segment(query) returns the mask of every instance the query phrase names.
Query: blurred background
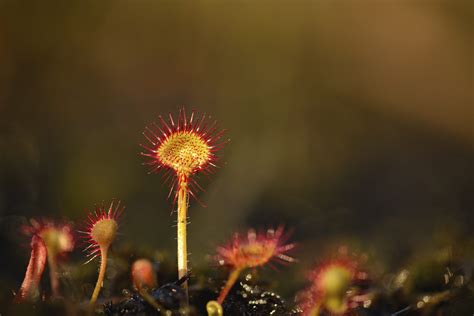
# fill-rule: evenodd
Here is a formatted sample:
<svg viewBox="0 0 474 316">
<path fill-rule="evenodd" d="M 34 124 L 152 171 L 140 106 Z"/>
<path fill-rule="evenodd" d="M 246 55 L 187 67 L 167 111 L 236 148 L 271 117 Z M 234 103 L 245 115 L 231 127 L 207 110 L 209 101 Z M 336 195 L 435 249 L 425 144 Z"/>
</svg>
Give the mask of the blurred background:
<svg viewBox="0 0 474 316">
<path fill-rule="evenodd" d="M 174 261 L 175 234 L 173 209 L 160 175 L 148 175 L 139 155 L 144 126 L 157 120 L 158 114 L 175 113 L 181 105 L 211 114 L 228 132 L 231 142 L 222 153 L 222 167 L 212 176 L 198 179 L 207 191 L 199 195 L 207 208 L 191 201 L 189 235 L 192 267 L 205 263 L 209 255 L 235 231 L 284 224 L 295 231 L 291 238 L 300 245 L 295 254 L 302 264 L 278 269 L 283 279 L 312 264 L 342 244 L 367 254 L 386 271 L 404 266 L 414 258 L 426 256 L 451 247 L 461 247 L 472 259 L 474 212 L 473 8 L 472 1 L 214 1 L 192 2 L 158 1 L 0 1 L 0 271 L 2 283 L 18 288 L 28 260 L 28 249 L 19 245 L 18 225 L 30 217 L 49 216 L 81 222 L 93 205 L 119 197 L 127 206 L 119 243 L 128 242 L 168 251 Z M 304 281 L 304 274 L 297 272 L 294 288 Z"/>
</svg>

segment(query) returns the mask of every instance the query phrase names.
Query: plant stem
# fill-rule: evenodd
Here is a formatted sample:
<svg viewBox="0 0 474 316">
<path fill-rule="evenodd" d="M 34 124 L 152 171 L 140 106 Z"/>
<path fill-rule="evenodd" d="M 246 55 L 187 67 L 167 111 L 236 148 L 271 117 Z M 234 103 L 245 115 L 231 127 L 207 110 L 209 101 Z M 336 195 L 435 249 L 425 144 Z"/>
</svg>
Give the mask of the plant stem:
<svg viewBox="0 0 474 316">
<path fill-rule="evenodd" d="M 220 304 L 222 304 L 226 297 L 229 292 L 237 280 L 242 270 L 237 268 L 237 269 L 232 270 L 223 289 L 222 289 L 218 298 L 217 301 Z"/>
<path fill-rule="evenodd" d="M 21 286 L 14 300 L 15 302 L 20 303 L 26 301 L 35 301 L 40 297 L 39 285 L 41 278 L 42 274 L 44 270 L 47 258 L 47 249 L 43 240 L 38 235 L 34 235 L 30 244 L 32 249 L 25 277 Z"/>
<path fill-rule="evenodd" d="M 221 305 L 216 301 L 210 301 L 206 304 L 206 308 L 208 315 L 209 316 L 223 316 L 223 309 Z"/>
<path fill-rule="evenodd" d="M 317 303 L 310 311 L 309 316 L 318 316 L 320 315 L 321 303 Z"/>
<path fill-rule="evenodd" d="M 142 288 L 138 290 L 139 294 L 152 306 L 161 314 L 159 315 L 166 315 L 166 312 L 165 308 L 155 301 L 155 299 L 148 293 L 147 289 L 143 288 Z"/>
<path fill-rule="evenodd" d="M 187 262 L 187 235 L 186 231 L 187 221 L 188 196 L 187 187 L 188 184 L 186 175 L 179 175 L 178 202 L 177 200 L 178 205 L 177 216 L 178 214 L 177 229 L 177 249 L 178 271 L 179 280 L 186 275 L 188 271 Z M 188 298 L 188 284 L 186 280 L 183 284 L 183 288 L 185 292 L 185 300 L 187 306 Z"/>
<path fill-rule="evenodd" d="M 101 257 L 101 261 L 99 273 L 96 285 L 91 298 L 90 303 L 91 306 L 94 305 L 98 297 L 100 291 L 103 285 L 103 282 L 106 270 L 107 261 L 108 247 L 102 247 L 101 245 L 100 249 Z"/>
<path fill-rule="evenodd" d="M 52 293 L 53 298 L 54 297 L 58 297 L 59 295 L 59 283 L 57 275 L 57 270 L 58 270 L 56 261 L 53 255 L 52 254 L 48 254 L 48 262 L 50 277 L 50 281 Z"/>
</svg>

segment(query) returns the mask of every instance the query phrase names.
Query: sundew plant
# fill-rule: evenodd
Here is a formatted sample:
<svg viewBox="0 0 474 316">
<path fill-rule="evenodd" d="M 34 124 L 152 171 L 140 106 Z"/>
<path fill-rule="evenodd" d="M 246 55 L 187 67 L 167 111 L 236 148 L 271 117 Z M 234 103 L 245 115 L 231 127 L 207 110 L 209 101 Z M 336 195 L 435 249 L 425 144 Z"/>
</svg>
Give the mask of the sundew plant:
<svg viewBox="0 0 474 316">
<path fill-rule="evenodd" d="M 210 173 L 212 168 L 215 168 L 218 159 L 217 152 L 229 141 L 226 139 L 222 140 L 225 130 L 218 128 L 217 121 L 211 122 L 209 117 L 204 114 L 200 116 L 192 112 L 188 118 L 184 108 L 179 111 L 177 120 L 170 113 L 168 122 L 161 116 L 159 117 L 161 126 L 154 124 L 146 128 L 143 134 L 150 144 L 141 146 L 146 150 L 142 155 L 152 159 L 145 163 L 150 166 L 150 172 L 155 172 L 161 169 L 168 173 L 168 178 L 172 177 L 170 195 L 174 195 L 174 200 L 177 204 L 177 253 L 179 278 L 185 277 L 188 272 L 187 245 L 187 230 L 189 195 L 196 197 L 197 190 L 202 190 L 199 184 L 194 180 L 193 176 L 198 173 Z"/>
<path fill-rule="evenodd" d="M 212 174 L 222 163 L 222 154 L 229 141 L 226 130 L 220 127 L 210 116 L 181 108 L 176 115 L 158 116 L 157 122 L 145 127 L 141 154 L 150 174 L 162 172 L 162 177 L 153 177 L 158 184 L 166 184 L 170 202 L 158 201 L 163 205 L 177 212 L 177 232 L 167 238 L 177 240 L 176 263 L 161 249 L 156 249 L 125 234 L 118 238 L 123 226 L 128 224 L 123 218 L 124 206 L 119 200 L 101 204 L 80 214 L 86 222 L 78 225 L 64 219 L 54 218 L 32 218 L 17 228 L 26 242 L 29 255 L 23 278 L 4 300 L 5 307 L 0 306 L 0 315 L 100 315 L 231 316 L 236 315 L 311 316 L 460 315 L 473 305 L 472 267 L 463 258 L 444 254 L 430 261 L 416 262 L 402 269 L 388 272 L 381 269 L 376 257 L 354 247 L 339 245 L 328 251 L 298 241 L 298 234 L 289 234 L 284 223 L 274 226 L 278 218 L 269 218 L 268 226 L 244 229 L 244 233 L 228 232 L 231 237 L 227 242 L 212 240 L 209 245 L 216 246 L 216 253 L 195 253 L 193 257 L 205 258 L 190 269 L 188 265 L 187 229 L 189 208 L 204 190 L 197 180 L 198 176 Z M 280 278 L 280 270 L 292 273 L 298 287 L 284 297 L 278 294 L 280 289 L 292 282 Z M 298 258 L 303 251 L 316 262 L 302 262 Z M 129 214 L 140 214 L 140 210 L 132 206 Z M 173 218 L 160 217 L 173 226 Z M 220 224 L 210 220 L 209 229 Z M 146 220 L 139 215 L 133 219 Z M 79 256 L 78 247 L 84 253 Z"/>
</svg>

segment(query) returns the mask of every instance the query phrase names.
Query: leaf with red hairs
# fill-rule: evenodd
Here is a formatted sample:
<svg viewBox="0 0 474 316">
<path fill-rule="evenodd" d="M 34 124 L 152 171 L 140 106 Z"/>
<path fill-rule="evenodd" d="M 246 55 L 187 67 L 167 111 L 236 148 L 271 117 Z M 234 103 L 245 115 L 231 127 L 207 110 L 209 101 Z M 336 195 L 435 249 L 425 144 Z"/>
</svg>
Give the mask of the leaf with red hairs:
<svg viewBox="0 0 474 316">
<path fill-rule="evenodd" d="M 32 249 L 30 258 L 28 266 L 26 272 L 25 277 L 20 289 L 15 298 L 15 302 L 21 303 L 27 301 L 36 301 L 39 297 L 39 285 L 41 278 L 43 272 L 45 267 L 47 256 L 47 249 L 45 244 L 42 238 L 34 234 L 30 244 Z"/>
</svg>

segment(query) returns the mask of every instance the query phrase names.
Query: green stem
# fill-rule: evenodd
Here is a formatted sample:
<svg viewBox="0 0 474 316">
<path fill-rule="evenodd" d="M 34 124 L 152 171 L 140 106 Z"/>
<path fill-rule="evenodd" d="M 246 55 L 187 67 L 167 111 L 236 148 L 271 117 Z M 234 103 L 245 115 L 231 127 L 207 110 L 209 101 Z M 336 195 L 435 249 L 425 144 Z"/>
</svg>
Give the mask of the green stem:
<svg viewBox="0 0 474 316">
<path fill-rule="evenodd" d="M 59 295 L 59 283 L 57 275 L 57 270 L 58 270 L 56 261 L 53 255 L 49 253 L 48 254 L 48 263 L 50 276 L 50 280 L 52 292 L 53 297 L 58 297 Z"/>
<path fill-rule="evenodd" d="M 187 222 L 188 195 L 187 190 L 187 178 L 184 174 L 179 177 L 178 200 L 178 208 L 177 212 L 178 217 L 177 226 L 177 248 L 178 270 L 178 275 L 180 279 L 187 275 L 188 271 L 187 260 L 187 234 L 186 230 Z M 185 301 L 186 307 L 188 304 L 188 284 L 186 280 L 183 284 L 183 288 L 185 292 Z"/>
<path fill-rule="evenodd" d="M 103 282 L 106 270 L 107 260 L 108 251 L 108 247 L 100 247 L 101 257 L 101 262 L 100 267 L 99 274 L 95 288 L 90 301 L 90 306 L 94 305 L 98 297 L 100 291 L 103 285 Z"/>
<path fill-rule="evenodd" d="M 166 310 L 158 303 L 155 300 L 148 292 L 145 288 L 140 288 L 138 291 L 141 296 L 152 306 L 161 314 L 159 315 L 167 315 L 166 312 Z"/>
<path fill-rule="evenodd" d="M 221 291 L 217 301 L 220 304 L 222 304 L 226 297 L 229 292 L 237 280 L 242 270 L 242 269 L 235 268 L 230 274 L 224 287 Z"/>
</svg>

